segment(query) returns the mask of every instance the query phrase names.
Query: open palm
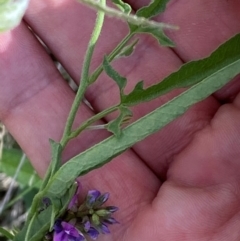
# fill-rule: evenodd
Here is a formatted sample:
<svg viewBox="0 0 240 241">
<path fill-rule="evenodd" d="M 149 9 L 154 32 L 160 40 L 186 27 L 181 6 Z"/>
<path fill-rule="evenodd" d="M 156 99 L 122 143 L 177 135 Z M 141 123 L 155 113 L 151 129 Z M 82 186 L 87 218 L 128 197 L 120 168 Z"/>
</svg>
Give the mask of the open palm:
<svg viewBox="0 0 240 241">
<path fill-rule="evenodd" d="M 116 217 L 121 223 L 111 228 L 112 234 L 103 236 L 98 240 L 133 241 L 137 240 L 166 241 L 240 241 L 240 124 L 240 95 L 240 81 L 236 79 L 209 98 L 190 109 L 187 113 L 170 124 L 161 131 L 151 136 L 100 169 L 94 171 L 81 178 L 84 189 L 94 188 L 112 193 L 109 203 L 121 207 Z M 68 0 L 48 0 L 36 1 L 32 0 L 23 24 L 13 31 L 0 36 L 0 79 L 1 83 L 0 94 L 0 118 L 17 140 L 30 158 L 37 171 L 43 176 L 48 165 L 50 157 L 48 137 L 59 141 L 74 94 L 58 73 L 49 57 L 33 35 L 26 26 L 26 22 L 39 37 L 44 41 L 77 83 L 79 76 L 79 69 L 94 21 L 95 12 Z M 227 1 L 183 0 L 171 0 L 166 11 L 158 20 L 177 24 L 181 30 L 168 33 L 178 46 L 174 49 L 162 48 L 151 37 L 142 36 L 134 54 L 127 59 L 117 61 L 114 65 L 130 81 L 127 88 L 131 89 L 141 78 L 149 86 L 178 68 L 183 62 L 206 56 L 221 43 L 240 30 L 240 2 L 236 0 Z M 103 74 L 99 81 L 88 90 L 86 97 L 97 112 L 118 101 L 117 86 Z M 109 52 L 127 32 L 126 24 L 113 19 L 108 19 L 96 51 L 93 66 L 96 67 L 101 62 L 103 54 Z M 64 154 L 65 160 L 104 138 L 108 134 L 103 131 L 85 132 L 68 146 Z M 134 118 L 138 118 L 176 95 L 180 91 L 176 91 L 152 102 L 134 108 Z M 92 115 L 92 110 L 82 105 L 76 122 L 81 122 Z M 149 1 L 132 1 L 128 1 L 136 9 Z"/>
</svg>

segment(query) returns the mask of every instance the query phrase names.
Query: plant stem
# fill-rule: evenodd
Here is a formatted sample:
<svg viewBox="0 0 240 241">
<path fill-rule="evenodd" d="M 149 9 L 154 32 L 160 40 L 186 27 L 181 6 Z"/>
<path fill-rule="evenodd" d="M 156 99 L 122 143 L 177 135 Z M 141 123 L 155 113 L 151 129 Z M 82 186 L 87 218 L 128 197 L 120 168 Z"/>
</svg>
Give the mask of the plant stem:
<svg viewBox="0 0 240 241">
<path fill-rule="evenodd" d="M 33 216 L 28 225 L 28 226 L 25 237 L 24 241 L 28 241 L 30 239 L 29 235 L 30 237 L 30 232 L 32 228 L 34 219 L 36 217 L 37 213 L 36 211 L 33 215 Z"/>
<path fill-rule="evenodd" d="M 89 85 L 89 70 L 92 57 L 94 49 L 101 32 L 104 21 L 104 17 L 105 13 L 101 11 L 98 11 L 97 17 L 94 29 L 88 45 L 87 51 L 85 57 L 82 70 L 80 85 L 73 103 L 68 117 L 64 131 L 63 136 L 60 142 L 63 148 L 64 148 L 67 143 L 68 136 L 72 133 L 71 132 L 72 126 L 74 121 L 80 104 L 84 96 L 86 90 Z M 106 0 L 100 0 L 99 4 L 103 6 L 107 5 L 106 4 Z"/>
<path fill-rule="evenodd" d="M 131 39 L 134 34 L 130 33 L 128 33 L 124 38 L 114 49 L 107 57 L 107 58 L 109 62 L 113 61 L 113 60 L 121 51 L 125 46 L 127 42 Z M 89 82 L 90 84 L 94 83 L 99 76 L 102 72 L 103 70 L 103 65 L 101 64 L 94 72 L 91 76 Z"/>
<path fill-rule="evenodd" d="M 125 13 L 114 8 L 109 7 L 105 5 L 103 5 L 99 2 L 95 0 L 77 0 L 96 10 L 101 11 L 103 12 L 110 17 L 114 17 L 128 22 L 135 25 L 139 26 L 156 27 L 154 28 L 165 29 L 163 28 L 170 29 L 178 29 L 178 27 L 170 24 L 158 22 L 142 17 L 136 16 L 138 15 L 129 14 Z"/>
<path fill-rule="evenodd" d="M 86 121 L 78 128 L 74 131 L 71 132 L 71 133 L 66 140 L 66 142 L 67 142 L 72 139 L 76 137 L 85 129 L 92 124 L 98 120 L 99 120 L 109 114 L 118 110 L 119 106 L 120 105 L 115 105 L 93 116 Z M 65 144 L 64 142 L 63 144 Z"/>
</svg>

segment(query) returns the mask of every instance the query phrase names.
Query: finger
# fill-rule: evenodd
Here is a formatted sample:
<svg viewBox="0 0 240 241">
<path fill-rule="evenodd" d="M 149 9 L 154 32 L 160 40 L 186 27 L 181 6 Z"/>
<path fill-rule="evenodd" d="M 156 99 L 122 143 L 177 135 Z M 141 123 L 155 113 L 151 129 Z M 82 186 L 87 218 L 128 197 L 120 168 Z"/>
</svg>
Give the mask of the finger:
<svg viewBox="0 0 240 241">
<path fill-rule="evenodd" d="M 157 18 L 157 20 L 178 25 L 180 30 L 176 31 L 169 31 L 167 32 L 171 39 L 173 39 L 177 46 L 172 50 L 185 62 L 195 59 L 203 58 L 208 55 L 219 45 L 240 31 L 240 23 L 239 25 L 240 17 L 239 13 L 240 7 L 240 3 L 238 0 L 228 1 L 220 1 L 216 0 L 210 1 L 203 1 L 199 0 L 191 1 L 175 1 L 173 0 L 169 2 L 166 12 Z M 225 101 L 232 100 L 240 90 L 239 77 L 230 84 L 225 87 L 214 95 L 220 102 Z M 135 10 L 145 5 L 149 4 L 149 0 L 142 0 L 138 1 L 128 0 Z"/>
<path fill-rule="evenodd" d="M 30 8 L 26 16 L 26 20 L 34 30 L 45 42 L 77 82 L 79 76 L 79 63 L 81 63 L 90 33 L 92 27 L 94 15 L 92 11 L 83 6 L 71 1 L 63 1 L 60 2 L 52 1 L 31 2 Z M 211 98 L 204 103 L 200 104 L 191 110 L 188 114 L 171 125 L 165 131 L 155 135 L 146 141 L 144 141 L 134 147 L 138 155 L 145 160 L 148 165 L 160 175 L 165 173 L 165 169 L 168 165 L 174 155 L 180 151 L 191 139 L 193 134 L 204 126 L 209 120 L 219 105 Z M 145 79 L 145 86 L 149 86 L 163 78 L 179 67 L 181 62 L 177 56 L 169 49 L 159 47 L 155 40 L 144 36 L 140 38 L 140 43 L 133 54 L 130 58 L 118 61 L 114 66 L 124 75 L 130 80 L 126 89 L 127 92 L 141 79 Z M 104 75 L 103 75 L 98 82 L 91 87 L 87 92 L 87 98 L 91 103 L 96 111 L 100 111 L 105 108 L 119 101 L 119 92 L 115 83 Z M 95 54 L 93 66 L 95 66 L 101 62 L 103 55 L 110 52 L 127 32 L 126 25 L 119 21 L 114 19 L 107 19 L 99 44 Z M 162 104 L 174 96 L 176 92 L 170 94 L 150 103 L 141 105 L 133 110 L 135 120 Z M 169 134 L 165 133 L 171 133 L 173 138 L 169 138 Z M 55 34 L 46 34 L 46 32 L 50 32 Z M 152 153 L 150 157 L 147 153 Z M 182 138 L 184 140 L 179 143 Z M 60 23 L 62 27 L 59 28 Z"/>
<path fill-rule="evenodd" d="M 218 111 L 209 125 L 201 132 L 197 135 L 189 146 L 177 157 L 168 174 L 170 179 L 174 178 L 174 181 L 191 186 L 200 186 L 198 187 L 215 185 L 225 183 L 231 184 L 235 183 L 239 183 L 239 177 L 238 173 L 239 167 L 239 159 L 240 153 L 239 148 L 239 140 L 238 135 L 240 131 L 238 123 L 240 116 L 239 108 L 232 104 L 223 105 Z"/>
</svg>

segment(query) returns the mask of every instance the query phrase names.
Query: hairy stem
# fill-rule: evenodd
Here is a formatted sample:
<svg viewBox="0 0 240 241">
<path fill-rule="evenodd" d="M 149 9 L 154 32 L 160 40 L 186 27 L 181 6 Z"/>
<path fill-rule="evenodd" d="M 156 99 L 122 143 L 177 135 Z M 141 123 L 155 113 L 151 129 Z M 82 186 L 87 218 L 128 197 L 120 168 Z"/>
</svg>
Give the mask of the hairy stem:
<svg viewBox="0 0 240 241">
<path fill-rule="evenodd" d="M 117 109 L 118 111 L 119 106 L 117 105 L 115 106 L 113 106 L 97 114 L 90 118 L 86 121 L 78 128 L 74 131 L 72 131 L 71 135 L 68 136 L 67 141 L 68 141 L 78 136 L 81 132 L 94 123 L 98 120 L 102 119 L 102 118 L 111 113 L 116 111 Z"/>
<path fill-rule="evenodd" d="M 73 103 L 72 107 L 70 111 L 64 131 L 63 136 L 60 142 L 63 148 L 66 146 L 68 137 L 71 133 L 72 126 L 74 121 L 80 104 L 84 96 L 86 90 L 89 85 L 89 70 L 91 61 L 93 54 L 94 49 L 101 32 L 104 21 L 104 17 L 105 13 L 101 11 L 99 11 L 97 15 L 96 23 L 90 40 L 88 46 L 83 65 L 80 83 L 80 85 Z M 102 6 L 106 6 L 106 0 L 100 0 L 99 4 Z"/>
<path fill-rule="evenodd" d="M 123 12 L 107 6 L 105 5 L 103 5 L 99 2 L 95 0 L 77 0 L 96 10 L 104 12 L 107 15 L 111 17 L 115 17 L 116 18 L 121 19 L 135 25 L 140 26 L 147 26 L 156 27 L 161 29 L 165 28 L 166 29 L 178 29 L 178 27 L 170 24 L 164 23 L 160 23 L 155 21 L 149 20 L 143 17 L 139 17 L 135 15 L 131 14 L 127 14 Z"/>
</svg>

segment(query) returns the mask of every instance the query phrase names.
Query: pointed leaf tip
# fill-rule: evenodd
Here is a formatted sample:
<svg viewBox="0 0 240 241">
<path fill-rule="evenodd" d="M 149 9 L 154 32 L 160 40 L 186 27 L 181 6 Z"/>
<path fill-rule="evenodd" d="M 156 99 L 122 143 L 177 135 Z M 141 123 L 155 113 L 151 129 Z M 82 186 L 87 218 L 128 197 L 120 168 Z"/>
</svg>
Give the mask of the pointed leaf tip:
<svg viewBox="0 0 240 241">
<path fill-rule="evenodd" d="M 113 68 L 110 64 L 106 56 L 105 55 L 103 63 L 103 67 L 108 76 L 114 80 L 117 84 L 118 85 L 121 92 L 123 92 L 124 87 L 126 86 L 127 80 L 125 77 L 123 77 L 114 69 Z"/>
<path fill-rule="evenodd" d="M 167 3 L 170 1 L 168 0 L 152 0 L 150 4 L 146 6 L 143 7 L 136 12 L 137 16 L 141 17 L 150 18 L 155 16 L 165 11 Z"/>
<path fill-rule="evenodd" d="M 130 5 L 121 0 L 112 0 L 113 3 L 123 12 L 127 14 L 128 14 L 130 13 L 132 9 Z"/>
</svg>

